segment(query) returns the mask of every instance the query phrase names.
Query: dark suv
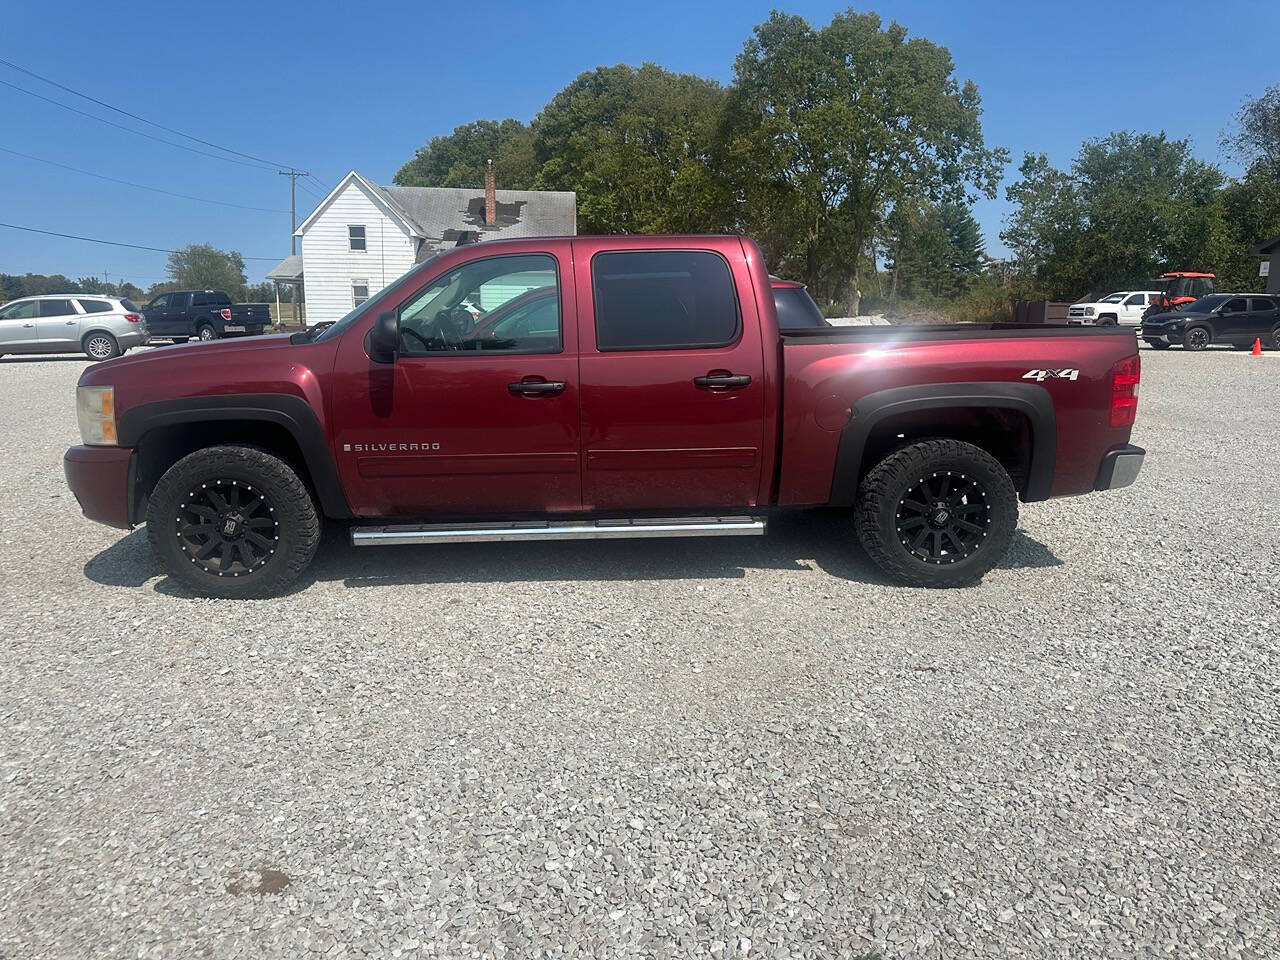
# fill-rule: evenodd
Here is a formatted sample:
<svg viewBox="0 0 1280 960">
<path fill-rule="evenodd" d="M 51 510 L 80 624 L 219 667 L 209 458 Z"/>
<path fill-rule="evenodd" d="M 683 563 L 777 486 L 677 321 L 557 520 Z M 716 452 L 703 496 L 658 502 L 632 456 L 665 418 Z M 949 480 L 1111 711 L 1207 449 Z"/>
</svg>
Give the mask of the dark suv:
<svg viewBox="0 0 1280 960">
<path fill-rule="evenodd" d="M 1142 321 L 1140 337 L 1156 349 L 1165 349 L 1174 344 L 1180 344 L 1187 350 L 1202 350 L 1213 344 L 1229 344 L 1238 349 L 1249 349 L 1257 339 L 1269 347 L 1280 347 L 1280 297 L 1255 294 L 1239 294 L 1221 293 L 1203 297 L 1177 311 L 1157 314 Z"/>
</svg>

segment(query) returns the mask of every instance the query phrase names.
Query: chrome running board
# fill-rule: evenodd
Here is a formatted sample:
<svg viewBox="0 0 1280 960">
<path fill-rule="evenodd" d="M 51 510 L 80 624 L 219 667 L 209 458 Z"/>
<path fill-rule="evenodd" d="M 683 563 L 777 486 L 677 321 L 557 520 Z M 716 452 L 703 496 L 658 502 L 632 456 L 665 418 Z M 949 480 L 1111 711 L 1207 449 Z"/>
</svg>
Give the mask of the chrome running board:
<svg viewBox="0 0 1280 960">
<path fill-rule="evenodd" d="M 766 533 L 766 519 L 736 515 L 732 517 L 700 517 L 612 519 L 581 521 L 524 521 L 501 523 L 458 523 L 415 525 L 357 526 L 349 530 L 353 546 L 378 546 L 452 542 L 466 543 L 547 540 L 614 539 L 722 536 L 757 536 Z"/>
</svg>

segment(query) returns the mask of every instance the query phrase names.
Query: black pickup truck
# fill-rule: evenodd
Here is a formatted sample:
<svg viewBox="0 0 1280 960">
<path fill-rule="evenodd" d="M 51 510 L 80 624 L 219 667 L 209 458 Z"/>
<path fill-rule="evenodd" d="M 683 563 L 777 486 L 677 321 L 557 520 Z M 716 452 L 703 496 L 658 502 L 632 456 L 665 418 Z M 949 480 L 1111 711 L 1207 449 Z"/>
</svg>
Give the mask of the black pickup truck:
<svg viewBox="0 0 1280 960">
<path fill-rule="evenodd" d="M 194 337 L 204 341 L 210 341 L 225 337 L 260 335 L 270 322 L 269 304 L 261 303 L 234 304 L 225 292 L 213 290 L 167 292 L 156 297 L 143 309 L 151 339 L 167 339 L 181 344 Z"/>
</svg>

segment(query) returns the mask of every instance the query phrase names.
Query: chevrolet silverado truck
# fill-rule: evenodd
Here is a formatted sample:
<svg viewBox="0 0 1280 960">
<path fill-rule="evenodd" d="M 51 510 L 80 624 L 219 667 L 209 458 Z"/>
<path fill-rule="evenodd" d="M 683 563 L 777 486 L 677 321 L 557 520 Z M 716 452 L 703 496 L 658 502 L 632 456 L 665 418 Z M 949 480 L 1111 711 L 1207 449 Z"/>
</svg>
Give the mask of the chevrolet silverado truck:
<svg viewBox="0 0 1280 960">
<path fill-rule="evenodd" d="M 777 509 L 847 507 L 863 549 L 894 579 L 917 586 L 957 586 L 975 582 L 1002 558 L 1024 503 L 1126 486 L 1136 479 L 1145 451 L 1129 444 L 1140 374 L 1134 333 L 1117 328 L 996 325 L 817 328 L 780 333 L 770 278 L 760 248 L 744 237 L 624 237 L 499 240 L 456 248 L 417 266 L 324 331 L 170 348 L 87 368 L 76 390 L 81 443 L 65 454 L 65 477 L 87 518 L 127 530 L 145 522 L 154 553 L 169 574 L 203 595 L 239 598 L 281 593 L 313 560 L 323 520 L 345 523 L 356 546 L 489 541 L 760 535 Z M 495 316 L 509 303 L 508 321 L 477 329 L 474 312 Z"/>
<path fill-rule="evenodd" d="M 270 308 L 266 303 L 233 303 L 225 292 L 213 290 L 173 291 L 156 296 L 143 311 L 152 337 L 184 343 L 193 338 L 209 341 L 226 337 L 262 335 L 265 325 L 270 324 Z"/>
</svg>

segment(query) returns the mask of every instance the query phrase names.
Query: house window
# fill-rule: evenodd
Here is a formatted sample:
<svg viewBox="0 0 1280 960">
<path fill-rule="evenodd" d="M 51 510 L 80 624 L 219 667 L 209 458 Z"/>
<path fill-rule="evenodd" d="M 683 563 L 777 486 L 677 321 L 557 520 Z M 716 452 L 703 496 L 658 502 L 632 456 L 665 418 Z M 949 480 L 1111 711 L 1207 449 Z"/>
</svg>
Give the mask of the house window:
<svg viewBox="0 0 1280 960">
<path fill-rule="evenodd" d="M 353 307 L 358 306 L 369 299 L 369 285 L 367 279 L 352 279 L 352 295 Z"/>
<path fill-rule="evenodd" d="M 362 252 L 367 251 L 365 225 L 348 225 L 349 245 L 349 250 Z"/>
</svg>

